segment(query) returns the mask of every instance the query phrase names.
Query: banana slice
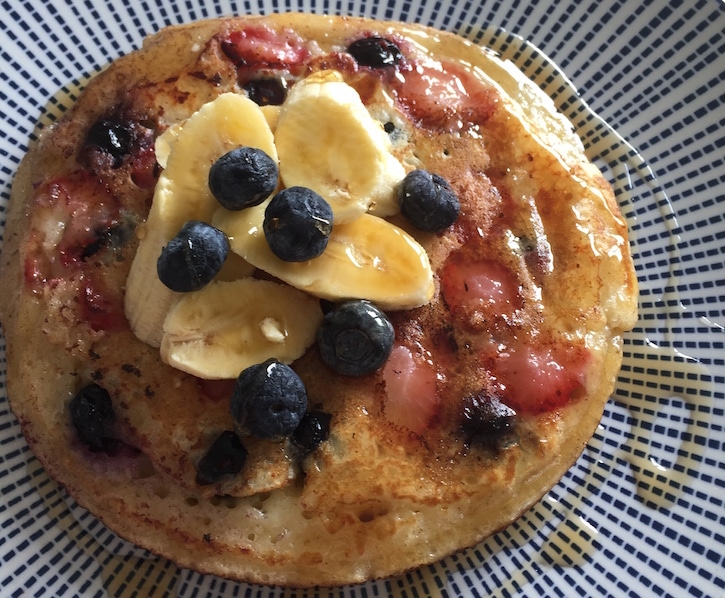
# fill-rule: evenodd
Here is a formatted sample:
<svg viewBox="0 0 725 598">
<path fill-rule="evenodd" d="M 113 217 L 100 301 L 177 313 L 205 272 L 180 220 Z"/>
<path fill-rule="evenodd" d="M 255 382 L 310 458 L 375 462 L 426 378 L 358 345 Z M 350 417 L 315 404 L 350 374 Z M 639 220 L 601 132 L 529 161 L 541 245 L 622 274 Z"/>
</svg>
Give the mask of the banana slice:
<svg viewBox="0 0 725 598">
<path fill-rule="evenodd" d="M 164 170 L 167 166 L 168 158 L 171 152 L 171 149 L 177 139 L 184 124 L 184 121 L 170 126 L 161 134 L 156 138 L 154 148 L 156 160 L 160 167 Z"/>
<path fill-rule="evenodd" d="M 394 192 L 395 188 L 405 175 L 405 167 L 390 153 L 391 143 L 381 124 L 372 118 L 355 89 L 344 82 L 340 74 L 334 71 L 319 71 L 294 85 L 280 111 L 275 130 L 275 141 L 280 160 L 280 176 L 287 187 L 299 185 L 311 188 L 327 200 L 332 207 L 336 223 L 349 222 L 369 210 L 380 216 L 389 216 L 399 211 Z"/>
<path fill-rule="evenodd" d="M 214 281 L 232 281 L 251 276 L 253 275 L 256 269 L 254 266 L 245 260 L 239 255 L 233 252 L 229 252 L 225 261 L 221 269 L 214 278 Z"/>
<path fill-rule="evenodd" d="M 302 355 L 314 341 L 323 316 L 318 300 L 290 286 L 270 281 L 245 278 L 229 282 L 213 282 L 199 291 L 183 296 L 172 308 L 165 319 L 160 350 L 162 360 L 173 367 L 205 379 L 235 379 L 244 368 L 272 357 L 289 364 Z"/>
<path fill-rule="evenodd" d="M 228 235 L 231 249 L 256 267 L 303 291 L 324 299 L 335 300 L 354 298 L 371 300 L 383 309 L 393 310 L 414 308 L 429 303 L 436 289 L 428 257 L 423 247 L 402 229 L 377 216 L 365 213 L 349 223 L 335 225 L 324 253 L 315 259 L 304 262 L 286 262 L 276 257 L 269 248 L 262 229 L 266 202 L 258 206 L 235 212 L 221 208 L 215 213 L 212 223 Z"/>
<path fill-rule="evenodd" d="M 281 108 L 280 106 L 274 105 L 268 105 L 264 106 L 260 106 L 260 109 L 266 118 L 271 130 L 273 131 L 275 130 Z"/>
<path fill-rule="evenodd" d="M 157 143 L 159 158 L 166 166 L 157 183 L 151 209 L 147 221 L 139 230 L 140 243 L 126 283 L 125 312 L 133 331 L 139 339 L 155 347 L 160 346 L 163 322 L 170 307 L 178 297 L 159 281 L 156 271 L 156 262 L 162 249 L 188 219 L 209 221 L 218 205 L 208 188 L 208 172 L 215 160 L 231 149 L 244 145 L 260 148 L 276 160 L 277 156 L 273 135 L 264 114 L 256 104 L 244 96 L 226 92 L 203 106 L 180 126 L 170 128 Z"/>
</svg>

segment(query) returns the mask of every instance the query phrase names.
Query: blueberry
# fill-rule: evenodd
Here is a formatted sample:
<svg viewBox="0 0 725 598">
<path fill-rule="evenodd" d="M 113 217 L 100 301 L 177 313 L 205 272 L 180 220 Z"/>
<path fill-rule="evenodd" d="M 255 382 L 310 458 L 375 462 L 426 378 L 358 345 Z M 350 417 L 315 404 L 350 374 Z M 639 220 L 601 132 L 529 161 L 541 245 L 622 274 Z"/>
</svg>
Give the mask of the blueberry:
<svg viewBox="0 0 725 598">
<path fill-rule="evenodd" d="M 95 146 L 111 155 L 114 159 L 114 168 L 118 168 L 121 164 L 125 156 L 130 153 L 131 147 L 131 139 L 132 135 L 129 129 L 120 123 L 109 119 L 100 119 L 93 124 L 89 130 L 86 140 L 86 145 Z"/>
<path fill-rule="evenodd" d="M 476 440 L 486 445 L 495 445 L 512 434 L 514 421 L 516 417 L 516 411 L 506 405 L 496 396 L 490 396 L 484 393 L 474 394 L 463 399 L 462 420 L 462 428 L 469 441 Z"/>
<path fill-rule="evenodd" d="M 248 452 L 234 431 L 223 431 L 215 440 L 207 452 L 200 460 L 197 465 L 196 483 L 200 485 L 207 485 L 216 483 L 225 476 L 238 474 L 245 464 Z"/>
<path fill-rule="evenodd" d="M 318 410 L 309 410 L 303 417 L 292 436 L 292 440 L 299 449 L 303 456 L 312 452 L 323 442 L 329 437 L 331 414 Z"/>
<path fill-rule="evenodd" d="M 394 66 L 400 63 L 403 58 L 403 55 L 399 47 L 393 42 L 385 38 L 377 36 L 373 36 L 359 39 L 351 43 L 347 48 L 347 52 L 353 56 L 359 65 L 377 68 L 389 66 Z"/>
<path fill-rule="evenodd" d="M 291 367 L 273 358 L 262 363 L 253 365 L 241 372 L 235 383 L 231 401 L 231 414 L 238 432 L 242 435 L 251 435 L 258 438 L 276 440 L 290 436 L 299 424 L 307 408 L 307 395 L 304 383 Z"/>
<path fill-rule="evenodd" d="M 208 179 L 209 189 L 222 206 L 230 210 L 238 210 L 261 204 L 277 187 L 279 174 L 277 165 L 273 159 L 260 149 L 248 147 L 241 147 L 230 151 L 219 158 L 210 168 Z"/>
<path fill-rule="evenodd" d="M 294 186 L 282 190 L 271 200 L 266 209 L 263 227 L 267 243 L 274 254 L 283 261 L 298 262 L 309 260 L 319 256 L 326 249 L 333 225 L 333 215 L 332 208 L 320 195 L 308 188 Z"/>
<path fill-rule="evenodd" d="M 157 272 L 162 283 L 172 290 L 178 292 L 187 292 L 198 290 L 208 284 L 220 270 L 227 256 L 229 249 L 229 241 L 224 233 L 208 224 L 198 221 L 188 221 L 174 238 L 163 249 L 157 261 Z"/>
<path fill-rule="evenodd" d="M 361 376 L 374 372 L 384 364 L 391 352 L 395 336 L 394 329 L 386 315 L 371 302 L 364 300 L 350 300 L 340 304 L 325 315 L 317 336 L 319 350 L 323 361 L 332 369 L 339 373 L 352 376 Z"/>
<path fill-rule="evenodd" d="M 110 395 L 107 390 L 94 383 L 84 387 L 74 396 L 69 405 L 71 420 L 77 431 L 79 438 L 94 452 L 108 450 L 114 442 L 111 438 L 111 432 L 115 416 Z"/>
<path fill-rule="evenodd" d="M 443 230 L 455 222 L 460 212 L 460 201 L 446 180 L 438 175 L 432 174 L 425 170 L 420 169 L 409 172 L 397 188 L 397 199 L 404 217 L 419 229 L 428 232 L 435 232 Z"/>
<path fill-rule="evenodd" d="M 273 105 L 281 105 L 286 98 L 287 92 L 287 85 L 285 79 L 275 78 L 261 78 L 251 80 L 243 86 L 249 98 L 260 106 Z"/>
</svg>

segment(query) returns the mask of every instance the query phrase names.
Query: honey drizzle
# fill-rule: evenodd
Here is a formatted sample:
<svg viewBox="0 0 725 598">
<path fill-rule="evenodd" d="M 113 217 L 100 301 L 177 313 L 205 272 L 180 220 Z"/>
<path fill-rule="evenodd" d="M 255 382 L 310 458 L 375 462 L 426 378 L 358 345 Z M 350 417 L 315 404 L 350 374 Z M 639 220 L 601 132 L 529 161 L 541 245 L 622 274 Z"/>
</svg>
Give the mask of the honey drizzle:
<svg viewBox="0 0 725 598">
<path fill-rule="evenodd" d="M 677 321 L 683 321 L 686 311 L 676 290 L 679 286 L 674 264 L 681 262 L 679 249 L 681 245 L 680 228 L 670 200 L 662 190 L 650 168 L 633 148 L 629 148 L 629 160 L 619 167 L 631 169 L 627 174 L 630 181 L 633 171 L 646 182 L 662 215 L 662 221 L 668 233 L 669 272 L 661 298 L 656 297 L 646 308 L 640 307 L 639 327 L 625 337 L 629 340 L 630 353 L 625 359 L 625 366 L 633 375 L 620 375 L 618 387 L 613 400 L 627 408 L 632 418 L 632 437 L 620 450 L 617 456 L 627 460 L 636 482 L 637 495 L 645 505 L 655 508 L 668 509 L 675 503 L 689 479 L 696 477 L 698 465 L 702 460 L 707 442 L 702 441 L 711 427 L 714 404 L 713 376 L 706 366 L 677 349 L 673 329 Z M 670 447 L 677 458 L 668 466 L 654 454 L 653 447 L 660 436 L 665 441 L 671 434 L 679 440 L 679 447 Z M 678 412 L 672 419 L 687 422 L 685 430 L 672 430 L 660 419 L 665 409 L 674 405 Z M 658 328 L 662 327 L 661 314 L 665 314 L 663 339 L 655 339 Z M 659 420 L 665 427 L 664 433 L 657 433 L 655 425 Z M 630 230 L 636 221 L 636 217 L 630 217 Z M 657 328 L 646 324 L 654 321 Z"/>
</svg>

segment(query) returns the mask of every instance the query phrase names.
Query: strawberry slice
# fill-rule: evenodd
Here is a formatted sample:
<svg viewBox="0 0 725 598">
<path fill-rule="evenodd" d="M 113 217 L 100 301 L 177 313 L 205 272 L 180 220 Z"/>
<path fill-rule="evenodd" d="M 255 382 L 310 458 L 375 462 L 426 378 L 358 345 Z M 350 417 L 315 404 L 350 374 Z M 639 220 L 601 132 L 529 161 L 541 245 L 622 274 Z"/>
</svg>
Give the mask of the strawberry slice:
<svg viewBox="0 0 725 598">
<path fill-rule="evenodd" d="M 91 329 L 95 331 L 120 329 L 126 325 L 121 296 L 116 293 L 109 292 L 102 278 L 95 276 L 93 272 L 87 271 L 80 276 L 79 304 L 81 309 L 81 318 L 90 325 Z"/>
<path fill-rule="evenodd" d="M 252 26 L 244 29 L 231 32 L 222 43 L 222 51 L 238 66 L 243 66 L 256 69 L 291 69 L 302 64 L 309 59 L 310 53 L 305 44 L 304 40 L 292 31 L 276 32 L 265 26 Z"/>
<path fill-rule="evenodd" d="M 514 273 L 504 266 L 492 260 L 467 261 L 454 255 L 449 259 L 444 268 L 441 279 L 441 290 L 447 305 L 453 314 L 463 308 L 485 312 L 498 313 L 510 313 L 521 306 L 521 300 L 519 292 L 519 285 Z"/>
<path fill-rule="evenodd" d="M 65 269 L 75 269 L 81 266 L 85 260 L 99 250 L 108 237 L 109 232 L 119 221 L 118 203 L 106 187 L 87 172 L 79 172 L 72 175 L 55 178 L 39 186 L 34 199 L 36 210 L 34 216 L 33 229 L 29 235 L 25 266 L 25 276 L 27 284 L 34 289 L 55 278 L 63 278 Z"/>
<path fill-rule="evenodd" d="M 496 109 L 498 99 L 495 91 L 484 87 L 469 73 L 456 65 L 431 61 L 412 64 L 402 70 L 391 83 L 397 101 L 412 118 L 426 128 L 452 132 L 469 130 L 485 123 Z"/>
<path fill-rule="evenodd" d="M 58 248 L 62 264 L 67 267 L 80 262 L 98 249 L 104 235 L 118 220 L 118 208 L 117 203 L 107 188 L 90 175 L 80 174 L 76 177 L 57 180 L 51 183 L 52 193 L 56 198 L 55 211 L 58 216 L 58 221 L 64 221 L 64 233 Z"/>
<path fill-rule="evenodd" d="M 395 344 L 383 370 L 386 392 L 384 411 L 387 418 L 395 424 L 407 428 L 417 434 L 423 433 L 430 424 L 435 413 L 438 402 L 438 397 L 436 388 L 437 374 L 432 364 L 428 361 L 416 357 L 407 346 L 400 344 Z"/>
<path fill-rule="evenodd" d="M 490 355 L 487 359 L 491 371 L 500 385 L 504 402 L 518 412 L 537 414 L 556 410 L 575 400 L 584 389 L 584 370 L 590 355 L 583 346 L 578 345 L 570 346 L 562 344 L 552 345 L 535 345 L 530 342 L 505 349 L 494 356 Z"/>
</svg>

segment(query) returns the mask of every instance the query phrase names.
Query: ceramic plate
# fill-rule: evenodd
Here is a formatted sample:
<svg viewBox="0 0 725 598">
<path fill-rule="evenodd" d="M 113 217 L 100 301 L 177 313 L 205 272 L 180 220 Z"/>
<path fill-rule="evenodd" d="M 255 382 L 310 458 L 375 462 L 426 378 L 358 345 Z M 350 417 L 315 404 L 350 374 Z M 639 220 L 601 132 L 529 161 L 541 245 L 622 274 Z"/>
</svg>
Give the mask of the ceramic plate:
<svg viewBox="0 0 725 598">
<path fill-rule="evenodd" d="M 633 251 L 641 288 L 639 324 L 626 338 L 624 366 L 597 433 L 565 478 L 518 522 L 472 549 L 400 577 L 332 590 L 303 592 L 238 584 L 177 568 L 121 540 L 73 502 L 45 473 L 24 442 L 3 390 L 0 399 L 0 595 L 5 596 L 344 596 L 364 598 L 370 596 L 725 596 L 725 215 L 725 7 L 719 0 L 614 2 L 540 0 L 528 2 L 392 0 L 389 5 L 361 0 L 284 0 L 209 0 L 205 2 L 80 0 L 28 2 L 1 0 L 0 5 L 1 102 L 0 151 L 0 210 L 7 204 L 13 173 L 35 134 L 38 120 L 45 126 L 60 116 L 87 80 L 112 59 L 139 46 L 143 37 L 163 26 L 211 16 L 293 10 L 359 15 L 425 23 L 491 46 L 516 63 L 552 97 L 577 128 L 590 154 L 611 181 L 630 225 Z"/>
</svg>

